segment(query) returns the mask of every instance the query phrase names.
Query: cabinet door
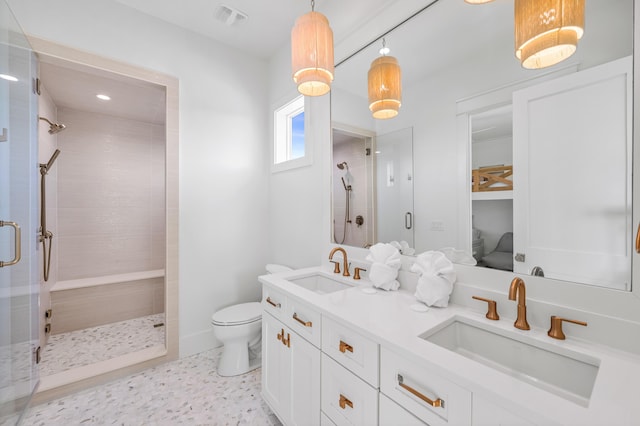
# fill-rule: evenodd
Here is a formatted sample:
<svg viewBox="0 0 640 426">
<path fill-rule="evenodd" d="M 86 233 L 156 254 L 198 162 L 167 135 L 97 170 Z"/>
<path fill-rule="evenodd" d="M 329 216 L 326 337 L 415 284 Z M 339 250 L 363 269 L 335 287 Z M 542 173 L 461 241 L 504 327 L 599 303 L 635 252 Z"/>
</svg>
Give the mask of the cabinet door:
<svg viewBox="0 0 640 426">
<path fill-rule="evenodd" d="M 278 337 L 284 328 L 282 324 L 268 313 L 263 310 L 262 321 L 262 396 L 277 416 L 283 421 L 290 397 L 287 389 L 290 363 L 286 358 L 288 354 L 286 348 Z"/>
<path fill-rule="evenodd" d="M 291 425 L 320 425 L 320 350 L 292 331 L 289 336 L 288 356 L 290 360 L 290 400 L 288 417 Z"/>
<path fill-rule="evenodd" d="M 263 312 L 262 327 L 262 395 L 273 411 L 285 425 L 320 425 L 320 351 L 296 333 L 268 313 Z"/>
</svg>

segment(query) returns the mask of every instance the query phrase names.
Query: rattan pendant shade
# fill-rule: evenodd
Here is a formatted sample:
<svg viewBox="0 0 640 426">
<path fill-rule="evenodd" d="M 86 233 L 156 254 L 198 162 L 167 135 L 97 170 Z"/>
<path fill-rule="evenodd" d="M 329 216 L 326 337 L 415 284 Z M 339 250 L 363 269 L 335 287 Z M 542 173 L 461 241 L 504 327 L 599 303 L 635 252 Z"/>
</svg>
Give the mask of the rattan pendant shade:
<svg viewBox="0 0 640 426">
<path fill-rule="evenodd" d="M 371 66 L 368 72 L 368 92 L 369 108 L 372 112 L 375 119 L 386 119 L 394 117 L 398 115 L 401 104 L 402 89 L 401 84 L 401 70 L 399 65 L 397 59 L 391 56 L 380 56 L 372 62 Z"/>
<path fill-rule="evenodd" d="M 329 92 L 334 75 L 334 58 L 333 33 L 325 16 L 315 11 L 311 11 L 297 19 L 291 35 L 293 80 L 297 85 L 299 93 L 309 96 L 320 96 Z"/>
<path fill-rule="evenodd" d="M 545 68 L 567 59 L 576 51 L 578 41 L 584 33 L 584 20 L 585 0 L 515 0 L 515 41 L 516 55 L 524 68 L 531 69 Z"/>
</svg>

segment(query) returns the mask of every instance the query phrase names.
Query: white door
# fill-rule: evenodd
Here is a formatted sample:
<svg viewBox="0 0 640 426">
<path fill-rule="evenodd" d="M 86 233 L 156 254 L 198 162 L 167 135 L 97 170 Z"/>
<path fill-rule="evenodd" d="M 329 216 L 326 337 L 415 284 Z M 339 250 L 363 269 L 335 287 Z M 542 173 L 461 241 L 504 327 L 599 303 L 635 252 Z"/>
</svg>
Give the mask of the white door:
<svg viewBox="0 0 640 426">
<path fill-rule="evenodd" d="M 406 241 L 410 247 L 415 247 L 414 239 L 413 208 L 413 157 L 412 128 L 407 128 L 376 137 L 376 171 L 377 175 L 376 184 L 377 196 L 376 205 L 378 230 L 377 228 L 378 242 Z"/>
<path fill-rule="evenodd" d="M 262 396 L 277 416 L 282 420 L 288 409 L 289 391 L 288 393 L 290 364 L 286 358 L 287 354 L 285 351 L 286 348 L 278 337 L 284 329 L 284 326 L 267 312 L 263 311 L 262 320 Z"/>
<path fill-rule="evenodd" d="M 32 78 L 35 62 L 33 54 L 5 2 L 0 2 L 0 104 L 0 424 L 14 424 L 24 411 L 37 384 L 38 371 L 34 356 L 38 343 L 38 285 L 36 248 L 37 188 L 37 160 L 36 149 L 37 100 L 32 90 Z"/>
<path fill-rule="evenodd" d="M 290 352 L 291 372 L 290 382 L 291 394 L 291 398 L 289 415 L 292 425 L 320 425 L 320 350 L 308 342 L 296 333 L 291 331 L 289 341 L 290 345 L 288 348 Z"/>
<path fill-rule="evenodd" d="M 629 57 L 537 85 L 514 93 L 513 100 L 514 124 L 514 238 L 515 272 L 529 273 L 534 266 L 541 267 L 546 277 L 630 290 L 632 235 L 631 225 L 632 107 L 632 63 Z"/>
</svg>

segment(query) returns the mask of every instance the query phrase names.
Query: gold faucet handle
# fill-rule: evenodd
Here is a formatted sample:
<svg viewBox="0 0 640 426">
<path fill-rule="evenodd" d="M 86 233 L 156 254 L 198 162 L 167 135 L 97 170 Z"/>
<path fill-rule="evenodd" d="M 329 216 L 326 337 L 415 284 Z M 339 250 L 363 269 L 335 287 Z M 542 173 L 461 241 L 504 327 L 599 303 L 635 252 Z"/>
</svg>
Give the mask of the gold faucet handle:
<svg viewBox="0 0 640 426">
<path fill-rule="evenodd" d="M 333 273 L 337 273 L 336 274 L 341 272 L 340 269 L 339 262 L 337 261 L 329 261 L 334 264 L 334 269 Z"/>
<path fill-rule="evenodd" d="M 557 339 L 561 340 L 565 340 L 566 337 L 562 329 L 562 323 L 563 321 L 583 326 L 587 326 L 587 323 L 582 321 L 568 319 L 555 316 L 551 316 L 551 325 L 549 330 L 547 334 L 551 337 Z"/>
<path fill-rule="evenodd" d="M 356 267 L 355 267 L 353 279 L 355 280 L 359 280 L 361 279 L 360 274 L 360 272 L 364 272 L 367 270 L 362 268 Z"/>
<path fill-rule="evenodd" d="M 494 300 L 484 298 L 476 296 L 472 296 L 472 298 L 478 300 L 483 301 L 488 303 L 488 309 L 486 315 L 485 315 L 487 319 L 494 320 L 498 320 L 500 319 L 499 315 L 497 311 L 497 302 Z"/>
</svg>

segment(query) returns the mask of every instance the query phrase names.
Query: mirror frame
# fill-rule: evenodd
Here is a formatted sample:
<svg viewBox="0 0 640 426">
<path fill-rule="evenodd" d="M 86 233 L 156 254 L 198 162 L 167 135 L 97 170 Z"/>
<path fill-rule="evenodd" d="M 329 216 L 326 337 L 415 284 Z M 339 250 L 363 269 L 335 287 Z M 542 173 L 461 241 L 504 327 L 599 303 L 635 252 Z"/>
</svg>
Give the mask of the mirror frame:
<svg viewBox="0 0 640 426">
<path fill-rule="evenodd" d="M 165 159 L 165 308 L 165 345 L 152 347 L 115 358 L 66 371 L 49 376 L 41 377 L 38 389 L 33 399 L 33 405 L 60 397 L 82 389 L 122 377 L 178 358 L 178 249 L 178 213 L 179 125 L 178 80 L 174 77 L 113 60 L 31 36 L 27 37 L 34 53 L 43 55 L 144 81 L 165 87 L 166 92 Z"/>
</svg>

